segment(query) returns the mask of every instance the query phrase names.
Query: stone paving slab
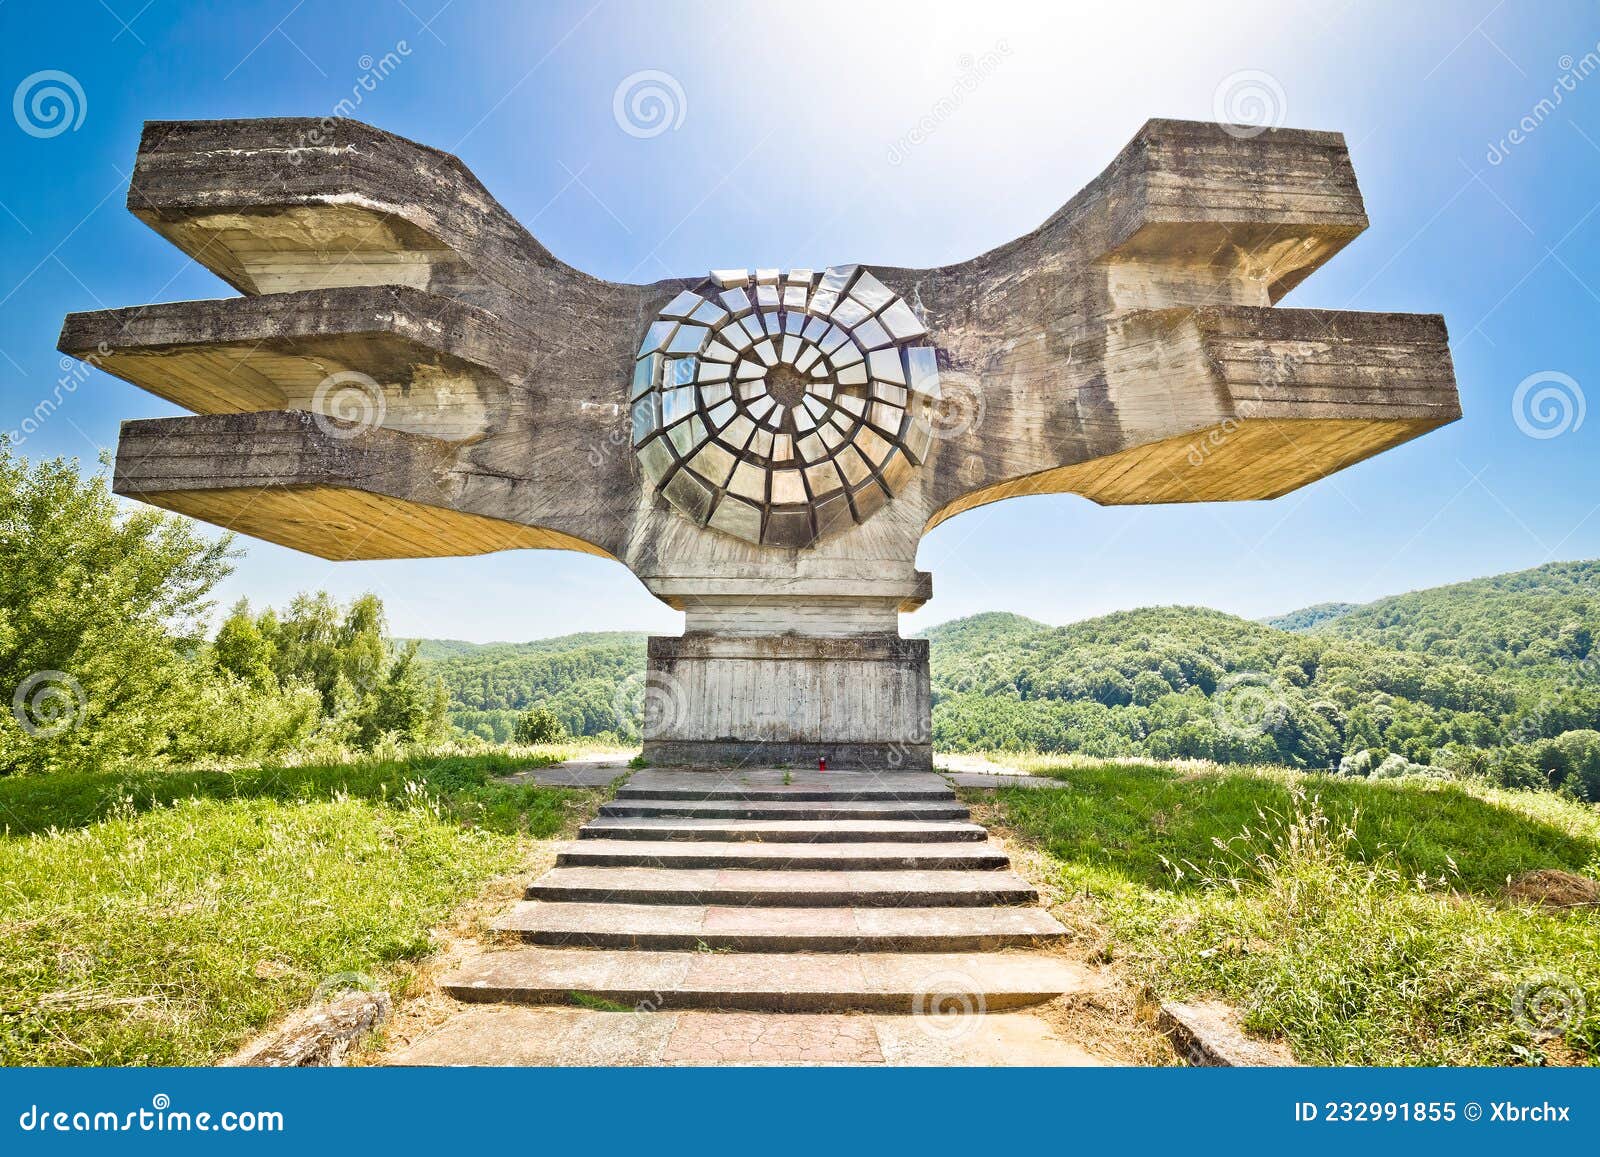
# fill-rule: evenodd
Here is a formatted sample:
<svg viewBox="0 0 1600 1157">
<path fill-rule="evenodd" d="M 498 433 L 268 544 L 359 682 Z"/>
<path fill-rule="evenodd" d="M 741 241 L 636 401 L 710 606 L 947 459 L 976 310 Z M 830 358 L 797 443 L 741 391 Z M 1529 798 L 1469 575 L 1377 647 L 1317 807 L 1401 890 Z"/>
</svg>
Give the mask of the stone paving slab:
<svg viewBox="0 0 1600 1157">
<path fill-rule="evenodd" d="M 617 840 L 594 838 L 570 841 L 557 849 L 557 866 L 693 868 L 743 868 L 769 870 L 865 870 L 964 869 L 1005 868 L 1010 859 L 1000 846 L 986 842 L 909 843 L 903 842 L 863 843 L 790 843 Z"/>
<path fill-rule="evenodd" d="M 527 899 L 561 902 L 608 902 L 648 904 L 748 905 L 774 907 L 901 907 L 976 906 L 1034 903 L 1038 897 L 1035 887 L 1007 870 L 813 870 L 809 871 L 627 867 L 555 867 L 528 887 Z"/>
<path fill-rule="evenodd" d="M 863 820 L 886 819 L 909 820 L 960 820 L 968 818 L 969 812 L 965 805 L 952 799 L 947 801 L 845 800 L 801 801 L 779 800 L 755 802 L 728 800 L 615 800 L 601 806 L 599 814 L 603 817 L 648 818 L 689 818 L 771 820 Z"/>
<path fill-rule="evenodd" d="M 573 1004 L 580 995 L 639 1010 L 692 1007 L 793 1012 L 854 1010 L 913 1013 L 949 1008 L 1015 1009 L 1099 986 L 1091 971 L 1057 956 L 1039 952 L 973 953 L 752 954 L 707 952 L 587 951 L 553 948 L 521 948 L 484 954 L 439 980 L 442 989 L 460 1001 Z"/>
<path fill-rule="evenodd" d="M 1043 1019 L 1027 1012 L 993 1012 L 960 1018 L 880 1014 L 801 1014 L 683 1011 L 608 1013 L 585 1009 L 502 1005 L 467 1005 L 435 1030 L 401 1050 L 389 1063 L 418 1066 L 484 1065 L 517 1066 L 883 1065 L 888 1066 L 1090 1066 L 1103 1063 L 1085 1051 L 1061 1040 Z"/>
<path fill-rule="evenodd" d="M 804 908 L 522 901 L 494 925 L 495 930 L 534 944 L 603 948 L 634 948 L 664 950 L 707 948 L 746 952 L 955 951 L 987 951 L 1011 947 L 1032 947 L 1065 940 L 1065 928 L 1044 910 L 1034 907 Z"/>
<path fill-rule="evenodd" d="M 963 820 L 755 820 L 602 816 L 586 824 L 579 832 L 579 839 L 703 841 L 717 842 L 740 841 L 796 843 L 845 843 L 987 841 L 989 832 L 983 826 Z"/>
</svg>

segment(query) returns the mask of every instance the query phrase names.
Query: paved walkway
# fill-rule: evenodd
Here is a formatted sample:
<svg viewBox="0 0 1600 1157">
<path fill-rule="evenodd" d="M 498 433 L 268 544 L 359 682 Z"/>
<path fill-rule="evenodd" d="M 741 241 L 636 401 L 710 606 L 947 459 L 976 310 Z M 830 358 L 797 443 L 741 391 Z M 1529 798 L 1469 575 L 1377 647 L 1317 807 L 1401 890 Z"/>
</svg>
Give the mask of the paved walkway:
<svg viewBox="0 0 1600 1157">
<path fill-rule="evenodd" d="M 1097 972 L 1064 956 L 1065 929 L 1037 905 L 1037 894 L 939 774 L 745 769 L 734 771 L 646 770 L 635 772 L 496 927 L 508 944 L 476 953 L 440 981 L 459 1006 L 439 1027 L 391 1059 L 398 1064 L 1095 1064 L 1026 1008 L 1098 986 Z M 609 765 L 564 768 L 571 776 L 599 776 Z"/>
<path fill-rule="evenodd" d="M 531 783 L 541 786 L 566 787 L 605 787 L 628 772 L 632 753 L 623 752 L 593 756 L 549 766 L 530 769 L 500 778 L 499 782 L 516 784 Z"/>
</svg>

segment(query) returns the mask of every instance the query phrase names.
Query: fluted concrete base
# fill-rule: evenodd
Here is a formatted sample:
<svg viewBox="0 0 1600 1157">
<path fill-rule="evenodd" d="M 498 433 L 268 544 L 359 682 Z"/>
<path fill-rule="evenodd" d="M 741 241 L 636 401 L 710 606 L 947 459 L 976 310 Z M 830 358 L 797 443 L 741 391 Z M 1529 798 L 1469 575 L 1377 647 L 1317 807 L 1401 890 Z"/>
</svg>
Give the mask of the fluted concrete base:
<svg viewBox="0 0 1600 1157">
<path fill-rule="evenodd" d="M 783 635 L 737 636 L 692 632 L 680 637 L 651 637 L 648 646 L 648 693 L 644 724 L 644 757 L 652 766 L 800 766 L 826 759 L 832 768 L 920 770 L 932 768 L 928 641 L 882 633 L 837 637 Z"/>
</svg>

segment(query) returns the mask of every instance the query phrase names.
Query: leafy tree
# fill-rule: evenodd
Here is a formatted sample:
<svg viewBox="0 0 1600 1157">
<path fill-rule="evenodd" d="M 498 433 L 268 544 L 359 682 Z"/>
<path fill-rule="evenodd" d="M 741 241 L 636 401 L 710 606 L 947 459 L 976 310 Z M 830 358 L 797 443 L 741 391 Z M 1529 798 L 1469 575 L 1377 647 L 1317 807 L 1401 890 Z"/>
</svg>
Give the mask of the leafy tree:
<svg viewBox="0 0 1600 1157">
<path fill-rule="evenodd" d="M 440 678 L 430 675 L 417 657 L 418 643 L 414 641 L 392 648 L 386 640 L 386 621 L 381 600 L 367 593 L 343 608 L 326 592 L 298 594 L 282 614 L 270 609 L 253 616 L 246 602 L 236 605 L 218 632 L 212 650 L 219 666 L 235 677 L 259 687 L 265 680 L 275 691 L 307 687 L 318 697 L 324 737 L 370 749 L 388 735 L 401 742 L 426 743 L 442 738 L 447 730 L 448 695 Z"/>
<path fill-rule="evenodd" d="M 546 707 L 540 706 L 525 711 L 518 719 L 515 734 L 516 743 L 525 744 L 553 744 L 565 742 L 568 737 L 567 732 L 558 716 Z"/>
<path fill-rule="evenodd" d="M 1532 763 L 1543 774 L 1549 785 L 1581 799 L 1600 801 L 1600 732 L 1587 729 L 1566 732 L 1558 737 L 1533 744 L 1531 754 Z"/>
<path fill-rule="evenodd" d="M 230 536 L 207 539 L 192 522 L 148 508 L 120 509 L 103 476 L 81 477 L 74 463 L 60 458 L 29 463 L 0 444 L 0 774 L 94 769 L 162 757 L 172 745 L 174 725 L 185 719 L 196 690 L 211 677 L 212 667 L 198 657 L 209 593 L 230 570 Z"/>
</svg>

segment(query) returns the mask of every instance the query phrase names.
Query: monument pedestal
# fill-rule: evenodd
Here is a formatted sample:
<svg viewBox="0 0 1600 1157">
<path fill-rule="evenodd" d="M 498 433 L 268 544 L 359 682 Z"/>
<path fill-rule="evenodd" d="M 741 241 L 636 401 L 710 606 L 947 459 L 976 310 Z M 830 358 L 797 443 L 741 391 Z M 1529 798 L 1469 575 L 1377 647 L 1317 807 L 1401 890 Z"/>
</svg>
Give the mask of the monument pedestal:
<svg viewBox="0 0 1600 1157">
<path fill-rule="evenodd" d="M 900 638 L 894 631 L 841 636 L 737 635 L 691 631 L 682 636 L 649 638 L 643 745 L 644 758 L 652 766 L 721 765 L 764 766 L 811 766 L 826 758 L 829 767 L 877 770 L 924 770 L 932 768 L 928 640 Z"/>
</svg>

